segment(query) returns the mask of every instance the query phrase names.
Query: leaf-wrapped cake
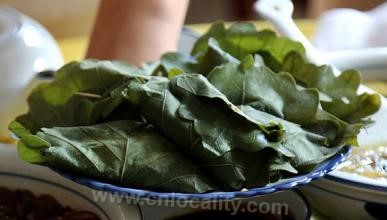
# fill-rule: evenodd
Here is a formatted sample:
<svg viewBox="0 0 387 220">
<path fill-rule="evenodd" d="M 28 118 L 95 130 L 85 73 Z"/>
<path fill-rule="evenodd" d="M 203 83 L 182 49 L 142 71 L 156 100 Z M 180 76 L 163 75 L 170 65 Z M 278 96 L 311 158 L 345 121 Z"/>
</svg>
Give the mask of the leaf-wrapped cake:
<svg viewBox="0 0 387 220">
<path fill-rule="evenodd" d="M 375 94 L 357 94 L 361 80 L 360 73 L 354 70 L 345 71 L 338 77 L 334 76 L 329 66 L 316 66 L 306 61 L 304 49 L 299 43 L 278 36 L 270 31 L 257 31 L 252 24 L 237 23 L 226 29 L 223 23 L 218 22 L 195 43 L 191 56 L 175 53 L 167 53 L 156 63 L 139 68 L 120 62 L 91 60 L 69 63 L 60 69 L 52 82 L 40 84 L 28 98 L 29 112 L 20 116 L 10 124 L 10 130 L 19 138 L 18 149 L 20 157 L 25 161 L 110 182 L 124 186 L 166 192 L 201 193 L 215 191 L 234 191 L 262 186 L 284 178 L 308 172 L 340 151 L 347 144 L 357 145 L 357 136 L 361 129 L 371 122 L 367 118 L 380 108 L 380 97 Z"/>
</svg>

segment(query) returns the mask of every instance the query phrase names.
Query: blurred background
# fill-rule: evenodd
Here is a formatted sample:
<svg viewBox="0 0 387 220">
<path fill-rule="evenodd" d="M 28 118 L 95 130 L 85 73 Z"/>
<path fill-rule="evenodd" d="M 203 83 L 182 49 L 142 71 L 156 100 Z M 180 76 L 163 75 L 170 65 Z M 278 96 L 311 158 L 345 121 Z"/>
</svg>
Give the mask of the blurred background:
<svg viewBox="0 0 387 220">
<path fill-rule="evenodd" d="M 99 0 L 65 0 L 36 0 L 32 1 L 24 0 L 0 0 L 0 4 L 4 4 L 13 7 L 42 23 L 56 38 L 84 36 L 89 34 L 97 11 Z M 238 20 L 254 20 L 258 18 L 251 8 L 255 0 L 191 0 L 186 22 L 187 24 L 210 22 L 217 20 L 235 21 Z M 353 8 L 361 10 L 369 10 L 384 2 L 384 0 L 294 0 L 295 8 L 295 18 L 316 18 L 325 11 L 332 8 Z"/>
</svg>

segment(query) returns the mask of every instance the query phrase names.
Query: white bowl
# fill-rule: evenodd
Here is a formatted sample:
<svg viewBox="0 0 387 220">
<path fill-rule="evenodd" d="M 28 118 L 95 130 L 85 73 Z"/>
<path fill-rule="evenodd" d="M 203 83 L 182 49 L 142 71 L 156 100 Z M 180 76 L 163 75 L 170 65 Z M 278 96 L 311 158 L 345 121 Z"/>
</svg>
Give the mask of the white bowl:
<svg viewBox="0 0 387 220">
<path fill-rule="evenodd" d="M 340 171 L 334 171 L 325 178 L 315 181 L 310 184 L 300 188 L 305 194 L 311 203 L 312 206 L 323 214 L 334 219 L 350 219 L 354 220 L 383 219 L 387 216 L 387 183 L 360 176 L 355 174 L 351 174 Z"/>
<path fill-rule="evenodd" d="M 74 183 L 63 178 L 56 174 L 48 168 L 36 165 L 32 165 L 20 160 L 17 155 L 16 147 L 12 145 L 8 145 L 0 144 L 0 187 L 6 187 L 12 189 L 28 189 L 36 195 L 48 194 L 54 197 L 61 204 L 77 210 L 85 210 L 96 214 L 103 220 L 138 220 L 142 219 L 140 208 L 136 205 L 111 203 L 107 201 L 103 202 L 94 200 L 95 193 L 90 189 Z"/>
</svg>

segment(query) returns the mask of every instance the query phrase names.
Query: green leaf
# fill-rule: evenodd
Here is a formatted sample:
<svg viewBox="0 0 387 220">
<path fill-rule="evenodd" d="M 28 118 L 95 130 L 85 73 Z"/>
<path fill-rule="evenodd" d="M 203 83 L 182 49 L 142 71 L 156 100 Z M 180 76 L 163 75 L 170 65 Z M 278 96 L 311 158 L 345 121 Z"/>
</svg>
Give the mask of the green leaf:
<svg viewBox="0 0 387 220">
<path fill-rule="evenodd" d="M 167 137 L 172 140 L 187 154 L 214 176 L 218 183 L 224 184 L 226 189 L 232 189 L 237 190 L 248 186 L 267 184 L 270 180 L 270 161 L 275 159 L 277 154 L 293 157 L 294 155 L 280 145 L 284 131 L 281 126 L 271 121 L 265 121 L 259 122 L 251 118 L 230 102 L 202 76 L 197 74 L 183 74 L 177 76 L 170 81 L 150 81 L 144 84 L 134 82 L 129 85 L 125 95 L 130 102 L 137 107 L 146 120 L 154 125 Z"/>
<path fill-rule="evenodd" d="M 30 127 L 34 126 L 27 120 L 30 119 L 27 115 L 22 115 L 18 117 L 19 120 L 12 121 L 8 127 L 11 132 L 19 138 L 22 138 L 23 136 L 30 135 L 30 129 L 29 131 L 26 127 L 32 128 Z M 36 128 L 37 131 L 40 128 Z"/>
<path fill-rule="evenodd" d="M 223 22 L 218 22 L 213 24 L 208 33 L 205 34 L 196 42 L 192 51 L 192 57 L 187 56 L 177 53 L 168 53 L 162 56 L 160 62 L 160 66 L 154 74 L 163 69 L 163 76 L 173 68 L 178 68 L 182 70 L 186 73 L 199 73 L 206 76 L 213 68 L 222 64 L 232 62 L 239 63 L 239 60 L 243 59 L 250 54 L 262 54 L 265 62 L 273 68 L 279 69 L 279 65 L 289 51 L 297 51 L 304 54 L 304 49 L 301 44 L 282 37 L 278 37 L 274 32 L 266 30 L 262 31 L 257 31 L 253 25 L 248 23 L 235 23 L 230 28 L 226 29 Z"/>
<path fill-rule="evenodd" d="M 359 72 L 354 70 L 348 70 L 343 72 L 337 77 L 335 76 L 332 67 L 325 65 L 319 66 L 309 63 L 299 54 L 295 52 L 292 52 L 287 55 L 283 62 L 282 70 L 291 73 L 300 84 L 309 88 L 317 88 L 321 94 L 322 102 L 321 102 L 323 109 L 333 114 L 339 118 L 349 123 L 364 123 L 364 117 L 365 118 L 377 112 L 381 104 L 381 97 L 377 94 L 359 94 L 357 93 L 361 80 L 361 76 Z"/>
<path fill-rule="evenodd" d="M 296 84 L 293 77 L 287 73 L 281 73 L 277 74 L 273 72 L 265 66 L 256 67 L 251 65 L 247 66 L 242 64 L 230 63 L 215 68 L 208 76 L 208 80 L 235 105 L 249 105 L 259 110 L 264 111 L 293 122 L 300 124 L 308 124 L 315 116 L 319 103 L 319 97 L 317 89 L 299 89 Z"/>
<path fill-rule="evenodd" d="M 73 62 L 68 64 L 63 67 L 56 73 L 54 81 L 40 84 L 33 90 L 28 99 L 29 112 L 15 120 L 23 123 L 33 134 L 43 127 L 87 125 L 96 123 L 100 119 L 106 117 L 122 103 L 122 99 L 109 97 L 109 92 L 130 79 L 145 80 L 149 77 L 142 74 L 142 72 L 129 65 L 119 62 L 88 60 L 80 62 Z"/>
<path fill-rule="evenodd" d="M 160 58 L 160 64 L 162 67 L 158 67 L 166 72 L 166 76 L 168 73 L 172 69 L 178 69 L 182 70 L 187 73 L 196 73 L 198 70 L 197 61 L 193 58 L 179 53 L 170 52 L 165 54 Z"/>
<path fill-rule="evenodd" d="M 285 56 L 291 51 L 297 51 L 304 55 L 305 50 L 301 44 L 284 37 L 279 37 L 273 32 L 268 30 L 258 31 L 256 30 L 254 25 L 250 23 L 236 23 L 231 25 L 227 30 L 223 22 L 217 22 L 213 24 L 208 32 L 198 39 L 192 51 L 192 55 L 199 56 L 206 53 L 209 47 L 208 42 L 210 38 L 214 38 L 219 43 L 219 47 L 234 57 L 240 60 L 250 54 L 254 54 L 263 51 L 269 52 L 278 62 L 282 62 Z"/>
<path fill-rule="evenodd" d="M 224 51 L 220 48 L 218 42 L 214 39 L 210 37 L 208 44 L 208 48 L 205 53 L 200 57 L 192 57 L 178 53 L 167 53 L 161 57 L 160 66 L 154 71 L 153 75 L 157 75 L 158 70 L 163 73 L 160 75 L 168 76 L 170 79 L 179 74 L 177 74 L 171 74 L 171 70 L 178 69 L 182 71 L 178 73 L 199 73 L 203 75 L 207 75 L 213 68 L 224 63 L 233 62 L 239 63 L 239 61 Z"/>
<path fill-rule="evenodd" d="M 299 173 L 308 172 L 313 169 L 317 165 L 336 154 L 342 147 L 342 146 L 331 147 L 327 146 L 326 137 L 312 133 L 302 129 L 299 125 L 274 116 L 264 112 L 256 110 L 248 105 L 242 108 L 246 114 L 259 121 L 263 119 L 266 121 L 271 121 L 274 123 L 281 124 L 286 132 L 280 146 L 291 152 L 295 156 L 286 161 L 282 161 L 281 167 L 279 167 L 278 162 L 271 167 L 282 168 L 291 172 L 292 169 L 296 169 Z"/>
<path fill-rule="evenodd" d="M 130 121 L 117 121 L 90 126 L 60 128 L 58 127 L 44 129 L 36 135 L 31 135 L 22 139 L 19 144 L 19 152 L 22 158 L 30 162 L 43 164 L 63 170 L 119 184 L 125 186 L 162 191 L 175 192 L 200 193 L 216 190 L 218 187 L 211 182 L 201 170 L 183 155 L 177 151 L 175 147 L 159 134 L 150 126 L 143 123 Z"/>
<path fill-rule="evenodd" d="M 46 160 L 43 154 L 42 156 L 41 150 L 50 146 L 50 144 L 46 141 L 34 135 L 29 134 L 31 135 L 26 135 L 22 137 L 20 141 L 18 143 L 18 153 L 21 158 L 25 161 L 32 163 L 45 164 Z"/>
<path fill-rule="evenodd" d="M 305 89 L 297 85 L 291 74 L 285 72 L 275 73 L 265 66 L 261 66 L 253 65 L 252 57 L 248 56 L 241 64 L 229 63 L 217 67 L 207 76 L 209 81 L 234 104 L 243 106 L 248 105 L 258 110 L 266 112 L 275 116 L 300 125 L 307 129 L 317 134 L 325 136 L 329 144 L 335 146 L 340 146 L 344 144 L 355 140 L 360 128 L 346 123 L 319 108 L 320 102 L 318 90 L 314 88 L 310 89 Z M 318 130 L 316 128 L 325 128 Z"/>
</svg>

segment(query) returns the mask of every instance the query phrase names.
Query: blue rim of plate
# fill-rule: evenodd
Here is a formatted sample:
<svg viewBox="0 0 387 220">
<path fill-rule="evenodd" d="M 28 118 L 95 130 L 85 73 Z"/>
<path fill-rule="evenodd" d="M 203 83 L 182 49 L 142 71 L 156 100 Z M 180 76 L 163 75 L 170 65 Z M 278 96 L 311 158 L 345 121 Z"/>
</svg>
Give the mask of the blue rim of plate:
<svg viewBox="0 0 387 220">
<path fill-rule="evenodd" d="M 240 199 L 252 197 L 269 194 L 280 191 L 292 189 L 298 186 L 307 184 L 313 180 L 323 177 L 329 172 L 333 170 L 348 157 L 351 151 L 351 146 L 345 146 L 335 155 L 318 166 L 309 173 L 281 180 L 281 181 L 257 188 L 252 188 L 245 191 L 217 192 L 212 192 L 199 194 L 164 192 L 158 192 L 141 189 L 129 188 L 109 183 L 91 178 L 76 175 L 54 169 L 53 170 L 64 177 L 77 183 L 88 187 L 97 190 L 111 192 L 111 193 L 136 199 L 183 201 L 191 201 L 196 202 L 207 201 Z"/>
</svg>

